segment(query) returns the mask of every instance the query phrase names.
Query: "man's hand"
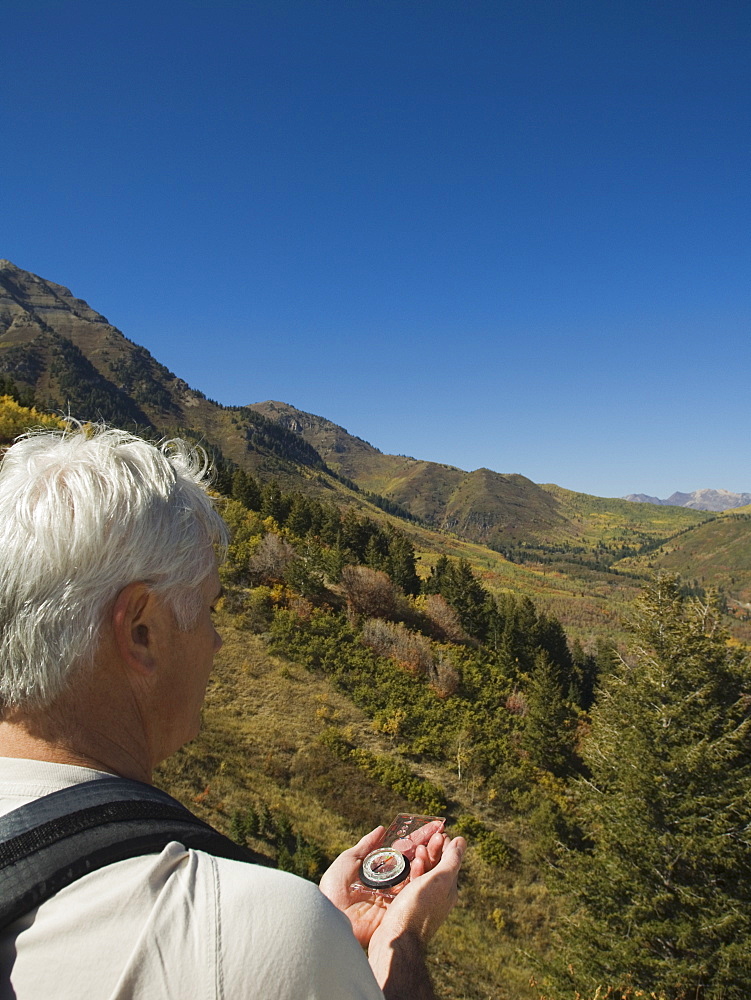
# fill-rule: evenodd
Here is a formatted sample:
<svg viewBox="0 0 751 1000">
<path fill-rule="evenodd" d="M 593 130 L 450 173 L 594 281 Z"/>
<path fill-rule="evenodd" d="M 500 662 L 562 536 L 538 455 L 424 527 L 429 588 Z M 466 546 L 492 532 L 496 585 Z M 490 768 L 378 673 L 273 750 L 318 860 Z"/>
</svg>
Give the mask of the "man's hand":
<svg viewBox="0 0 751 1000">
<path fill-rule="evenodd" d="M 391 903 L 371 934 L 368 956 L 372 970 L 387 1000 L 435 1000 L 425 960 L 426 945 L 449 914 L 457 899 L 457 878 L 466 847 L 464 839 L 459 837 L 452 840 L 444 839 L 440 858 L 434 868 L 407 884 Z"/>
<path fill-rule="evenodd" d="M 359 878 L 359 866 L 365 856 L 380 845 L 385 829 L 381 826 L 365 836 L 353 847 L 340 854 L 324 874 L 320 882 L 321 891 L 341 910 L 349 917 L 355 935 L 362 946 L 368 947 L 373 933 L 379 926 L 392 902 L 375 891 L 353 889 L 352 884 Z M 399 841 L 397 849 L 401 849 L 410 859 L 410 883 L 403 887 L 395 887 L 394 891 L 400 894 L 414 881 L 433 869 L 442 857 L 444 846 L 448 839 L 441 831 L 442 825 L 433 822 L 414 832 L 408 841 Z"/>
<path fill-rule="evenodd" d="M 385 912 L 385 903 L 381 898 L 370 894 L 366 895 L 351 887 L 358 877 L 360 863 L 367 854 L 378 846 L 385 830 L 384 826 L 380 826 L 361 839 L 358 843 L 338 856 L 320 879 L 320 889 L 334 905 L 349 917 L 356 937 L 363 947 L 367 948 L 372 934 L 379 924 Z"/>
<path fill-rule="evenodd" d="M 418 877 L 409 881 L 388 907 L 371 938 L 371 951 L 404 935 L 415 936 L 424 947 L 442 924 L 457 901 L 457 879 L 466 848 L 465 838 L 458 837 L 451 840 L 444 836 L 440 856 L 434 865 Z"/>
</svg>

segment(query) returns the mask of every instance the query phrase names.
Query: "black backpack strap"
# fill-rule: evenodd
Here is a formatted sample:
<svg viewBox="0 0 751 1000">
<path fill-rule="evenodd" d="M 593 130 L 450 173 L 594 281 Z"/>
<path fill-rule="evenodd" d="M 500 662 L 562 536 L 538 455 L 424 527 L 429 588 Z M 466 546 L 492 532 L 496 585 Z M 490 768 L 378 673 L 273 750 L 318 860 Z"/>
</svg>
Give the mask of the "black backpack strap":
<svg viewBox="0 0 751 1000">
<path fill-rule="evenodd" d="M 117 861 L 150 853 L 159 853 L 171 840 L 225 859 L 266 864 L 269 860 L 235 843 L 196 817 L 181 804 L 159 789 L 136 781 L 113 777 L 97 779 L 65 788 L 20 807 L 0 818 L 0 879 L 2 886 L 0 905 L 0 929 L 6 926 L 82 876 Z"/>
</svg>

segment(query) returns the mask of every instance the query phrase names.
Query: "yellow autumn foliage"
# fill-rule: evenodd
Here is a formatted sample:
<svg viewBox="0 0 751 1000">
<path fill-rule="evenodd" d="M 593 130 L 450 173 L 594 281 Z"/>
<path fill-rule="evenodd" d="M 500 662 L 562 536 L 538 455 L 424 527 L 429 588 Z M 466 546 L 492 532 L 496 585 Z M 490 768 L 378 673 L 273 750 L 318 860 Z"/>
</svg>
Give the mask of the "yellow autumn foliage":
<svg viewBox="0 0 751 1000">
<path fill-rule="evenodd" d="M 0 399 L 0 444 L 9 444 L 17 437 L 32 428 L 39 427 L 61 428 L 65 426 L 63 420 L 55 416 L 38 411 L 33 407 L 29 408 L 19 405 L 10 395 L 2 395 Z"/>
</svg>

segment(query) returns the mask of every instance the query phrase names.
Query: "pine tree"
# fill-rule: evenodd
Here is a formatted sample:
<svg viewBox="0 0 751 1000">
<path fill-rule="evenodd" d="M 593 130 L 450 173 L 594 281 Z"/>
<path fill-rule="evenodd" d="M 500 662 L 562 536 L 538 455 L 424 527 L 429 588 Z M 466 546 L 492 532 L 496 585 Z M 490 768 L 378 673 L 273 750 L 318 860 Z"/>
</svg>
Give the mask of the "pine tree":
<svg viewBox="0 0 751 1000">
<path fill-rule="evenodd" d="M 348 509 L 341 521 L 341 537 L 342 547 L 349 549 L 353 554 L 358 562 L 362 562 L 365 557 L 366 548 L 371 537 L 377 530 L 377 526 L 371 520 L 359 518 L 353 510 Z"/>
<path fill-rule="evenodd" d="M 492 601 L 488 593 L 476 578 L 467 559 L 462 558 L 450 562 L 446 571 L 441 574 L 440 593 L 459 615 L 463 627 L 469 635 L 481 640 L 485 638 L 488 626 L 488 616 Z"/>
<path fill-rule="evenodd" d="M 215 457 L 213 461 L 213 469 L 212 488 L 224 496 L 228 497 L 232 496 L 233 475 L 233 465 L 222 459 Z"/>
<path fill-rule="evenodd" d="M 594 698 L 595 684 L 604 663 L 610 670 L 614 664 L 613 653 L 603 640 L 599 641 L 596 653 L 586 653 L 578 639 L 574 639 L 571 649 L 572 670 L 571 681 L 568 693 L 569 698 L 585 710 L 589 710 L 593 704 Z"/>
<path fill-rule="evenodd" d="M 391 578 L 402 590 L 406 594 L 414 596 L 418 594 L 420 589 L 420 580 L 416 572 L 415 553 L 413 544 L 407 537 L 400 532 L 395 531 L 390 534 L 388 542 L 388 555 L 385 566 L 387 573 Z"/>
<path fill-rule="evenodd" d="M 299 538 L 304 538 L 313 525 L 313 505 L 309 499 L 301 494 L 294 494 L 288 515 L 286 521 L 286 526 L 290 533 Z"/>
<path fill-rule="evenodd" d="M 261 505 L 260 510 L 262 517 L 272 517 L 278 525 L 282 526 L 285 522 L 291 502 L 289 498 L 282 493 L 277 481 L 273 480 L 263 485 L 261 492 Z"/>
<path fill-rule="evenodd" d="M 444 555 L 440 555 L 434 567 L 431 568 L 430 575 L 423 583 L 422 589 L 424 594 L 440 594 L 442 586 L 445 581 L 450 565 L 448 557 Z"/>
<path fill-rule="evenodd" d="M 748 662 L 727 641 L 712 607 L 682 597 L 675 579 L 663 578 L 647 591 L 639 603 L 634 654 L 605 679 L 592 712 L 591 732 L 581 748 L 591 776 L 578 784 L 579 819 L 590 848 L 561 858 L 559 887 L 571 909 L 563 926 L 556 970 L 551 977 L 556 996 L 570 998 L 574 987 L 583 990 L 603 986 L 661 991 L 671 1000 L 747 1000 L 751 992 L 751 727 Z"/>
<path fill-rule="evenodd" d="M 363 559 L 365 565 L 375 570 L 387 570 L 387 553 L 383 551 L 382 537 L 378 534 L 374 534 L 370 536 L 365 547 Z"/>
<path fill-rule="evenodd" d="M 547 651 L 540 649 L 535 658 L 535 665 L 526 692 L 527 708 L 521 740 L 521 747 L 530 763 L 536 767 L 560 777 L 570 774 L 574 765 L 574 744 L 576 715 L 564 697 L 560 670 Z"/>
<path fill-rule="evenodd" d="M 237 469 L 232 478 L 231 494 L 233 499 L 240 501 L 247 508 L 251 510 L 259 510 L 261 505 L 261 492 L 256 481 L 252 476 L 241 469 Z"/>
</svg>

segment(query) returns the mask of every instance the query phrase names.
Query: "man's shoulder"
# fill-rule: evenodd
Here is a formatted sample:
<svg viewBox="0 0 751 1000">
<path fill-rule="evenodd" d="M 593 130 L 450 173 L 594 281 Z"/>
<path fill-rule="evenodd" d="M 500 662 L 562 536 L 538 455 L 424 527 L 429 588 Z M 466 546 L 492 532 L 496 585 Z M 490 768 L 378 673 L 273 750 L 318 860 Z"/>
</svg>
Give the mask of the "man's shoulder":
<svg viewBox="0 0 751 1000">
<path fill-rule="evenodd" d="M 217 885 L 221 900 L 225 905 L 252 904 L 251 909 L 273 907 L 276 914 L 289 916 L 303 910 L 308 920 L 315 913 L 319 919 L 333 919 L 336 924 L 343 920 L 343 926 L 349 927 L 349 922 L 330 902 L 313 883 L 293 874 L 261 865 L 228 859 L 190 850 L 189 854 L 189 865 L 194 864 L 204 877 L 211 871 Z"/>
<path fill-rule="evenodd" d="M 215 874 L 218 947 L 228 996 L 247 996 L 253 986 L 258 995 L 322 998 L 329 1000 L 383 1000 L 383 996 L 374 978 L 365 954 L 355 938 L 348 917 L 337 909 L 313 883 L 286 872 L 190 852 L 193 856 L 188 862 L 204 870 L 212 868 Z M 250 983 L 247 957 L 250 949 L 254 957 Z"/>
</svg>

